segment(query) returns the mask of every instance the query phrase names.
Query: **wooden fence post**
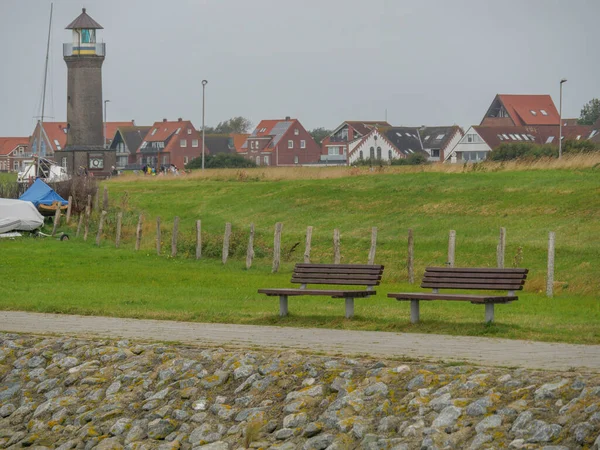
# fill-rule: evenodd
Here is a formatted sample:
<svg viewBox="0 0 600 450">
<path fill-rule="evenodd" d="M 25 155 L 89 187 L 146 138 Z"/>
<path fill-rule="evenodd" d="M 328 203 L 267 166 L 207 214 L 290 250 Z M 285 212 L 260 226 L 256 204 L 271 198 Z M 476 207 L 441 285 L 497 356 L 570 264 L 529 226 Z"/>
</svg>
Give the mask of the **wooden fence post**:
<svg viewBox="0 0 600 450">
<path fill-rule="evenodd" d="M 78 224 L 75 237 L 79 237 L 81 228 L 82 226 L 84 215 L 83 213 L 80 213 L 79 216 Z"/>
<path fill-rule="evenodd" d="M 70 221 L 72 209 L 72 196 L 69 196 L 68 199 L 68 204 L 66 216 L 66 224 L 68 225 Z"/>
<path fill-rule="evenodd" d="M 546 291 L 547 297 L 552 298 L 553 296 L 554 273 L 555 253 L 555 232 L 549 232 L 548 247 L 548 255 L 547 276 Z"/>
<path fill-rule="evenodd" d="M 99 189 L 96 189 L 96 191 L 94 197 L 94 210 L 98 210 L 99 208 Z"/>
<path fill-rule="evenodd" d="M 448 255 L 448 261 L 447 263 L 449 267 L 454 267 L 455 263 L 455 259 L 456 237 L 456 231 L 454 230 L 450 230 L 449 234 Z"/>
<path fill-rule="evenodd" d="M 306 233 L 306 239 L 304 257 L 304 263 L 310 263 L 311 244 L 313 227 L 308 225 Z"/>
<path fill-rule="evenodd" d="M 107 213 L 105 210 L 103 210 L 100 217 L 99 221 L 99 225 L 96 240 L 96 246 L 100 246 L 101 237 L 103 228 L 105 217 Z"/>
<path fill-rule="evenodd" d="M 108 187 L 106 186 L 104 186 L 103 195 L 103 210 L 108 210 L 109 197 L 108 196 Z"/>
<path fill-rule="evenodd" d="M 91 212 L 92 204 L 92 196 L 90 195 L 88 195 L 87 200 L 87 205 L 86 205 L 90 210 Z"/>
<path fill-rule="evenodd" d="M 503 226 L 500 229 L 499 241 L 497 247 L 497 268 L 504 268 L 505 262 L 505 257 L 506 235 L 506 230 Z"/>
<path fill-rule="evenodd" d="M 339 229 L 334 229 L 333 239 L 334 251 L 334 264 L 340 264 L 341 259 L 340 244 L 340 233 Z"/>
<path fill-rule="evenodd" d="M 119 249 L 121 237 L 122 220 L 122 216 L 123 214 L 121 211 L 117 213 L 116 237 L 115 242 L 115 247 Z"/>
<path fill-rule="evenodd" d="M 197 260 L 201 258 L 202 251 L 201 242 L 201 220 L 197 220 L 196 223 L 196 258 Z"/>
<path fill-rule="evenodd" d="M 278 272 L 280 266 L 281 248 L 281 236 L 283 224 L 279 222 L 275 224 L 273 259 L 272 270 L 273 274 L 274 273 Z"/>
<path fill-rule="evenodd" d="M 254 236 L 255 230 L 254 223 L 251 223 L 250 227 L 250 231 L 247 251 L 246 260 L 246 269 L 250 269 L 251 266 L 255 255 L 253 247 Z"/>
<path fill-rule="evenodd" d="M 138 218 L 138 222 L 136 230 L 136 236 L 135 251 L 139 251 L 141 243 L 142 230 L 142 226 L 143 216 L 141 213 Z"/>
<path fill-rule="evenodd" d="M 229 254 L 229 248 L 231 232 L 231 223 L 226 223 L 225 226 L 222 255 L 222 264 L 226 264 Z"/>
<path fill-rule="evenodd" d="M 161 249 L 161 231 L 160 227 L 161 221 L 160 217 L 157 217 L 156 230 L 156 249 L 157 255 L 160 255 Z"/>
<path fill-rule="evenodd" d="M 91 211 L 91 206 L 87 206 L 86 208 L 85 217 L 86 215 L 85 220 L 84 235 L 83 237 L 84 241 L 87 241 L 88 234 L 89 230 L 89 226 Z"/>
<path fill-rule="evenodd" d="M 61 215 L 61 211 L 60 207 L 57 207 L 54 217 L 54 220 L 52 234 L 53 237 L 56 233 L 56 231 L 60 224 Z"/>
<path fill-rule="evenodd" d="M 409 228 L 408 233 L 408 256 L 407 260 L 408 276 L 408 280 L 410 284 L 414 284 L 414 245 L 413 230 Z"/>
<path fill-rule="evenodd" d="M 368 264 L 373 266 L 375 259 L 377 240 L 377 227 L 372 227 L 371 241 L 371 245 L 368 257 Z"/>
<path fill-rule="evenodd" d="M 171 257 L 176 257 L 177 253 L 177 246 L 178 232 L 179 218 L 177 215 L 174 219 L 172 236 L 171 249 Z"/>
</svg>

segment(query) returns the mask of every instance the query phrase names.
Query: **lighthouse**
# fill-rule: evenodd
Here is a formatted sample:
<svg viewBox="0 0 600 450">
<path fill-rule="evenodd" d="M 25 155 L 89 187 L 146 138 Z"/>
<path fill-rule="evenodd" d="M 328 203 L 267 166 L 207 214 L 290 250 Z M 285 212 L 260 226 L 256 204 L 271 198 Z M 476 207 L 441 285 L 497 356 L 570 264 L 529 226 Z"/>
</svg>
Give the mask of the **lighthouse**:
<svg viewBox="0 0 600 450">
<path fill-rule="evenodd" d="M 88 15 L 84 7 L 81 14 L 65 28 L 72 31 L 72 41 L 63 44 L 63 56 L 68 69 L 67 82 L 67 139 L 65 149 L 55 152 L 56 159 L 71 174 L 89 173 L 98 176 L 107 176 L 116 162 L 116 152 L 105 149 L 103 131 L 102 104 L 102 67 L 105 57 L 105 44 L 97 42 L 97 31 L 104 28 Z"/>
</svg>

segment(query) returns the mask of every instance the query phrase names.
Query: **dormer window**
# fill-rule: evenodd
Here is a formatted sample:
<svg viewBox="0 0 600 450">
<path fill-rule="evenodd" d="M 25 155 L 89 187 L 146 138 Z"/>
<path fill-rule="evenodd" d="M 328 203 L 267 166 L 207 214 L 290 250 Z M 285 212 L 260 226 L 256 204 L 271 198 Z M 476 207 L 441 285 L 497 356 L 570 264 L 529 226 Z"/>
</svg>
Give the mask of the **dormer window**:
<svg viewBox="0 0 600 450">
<path fill-rule="evenodd" d="M 537 116 L 537 112 L 534 110 L 530 110 L 530 111 L 533 116 Z"/>
<path fill-rule="evenodd" d="M 158 131 L 156 127 L 152 132 L 151 135 L 154 136 L 157 131 Z"/>
<path fill-rule="evenodd" d="M 179 134 L 181 130 L 181 128 L 178 128 L 175 133 L 175 134 Z"/>
<path fill-rule="evenodd" d="M 541 115 L 548 116 L 548 113 L 544 110 L 543 109 L 539 111 L 543 114 Z"/>
</svg>

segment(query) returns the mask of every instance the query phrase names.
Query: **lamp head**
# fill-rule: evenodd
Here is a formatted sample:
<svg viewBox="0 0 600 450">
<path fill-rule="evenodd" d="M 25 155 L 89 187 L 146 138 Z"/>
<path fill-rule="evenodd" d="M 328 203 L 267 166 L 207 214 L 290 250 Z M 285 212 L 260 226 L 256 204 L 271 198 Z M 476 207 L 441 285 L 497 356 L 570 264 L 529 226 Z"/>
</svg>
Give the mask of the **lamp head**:
<svg viewBox="0 0 600 450">
<path fill-rule="evenodd" d="M 202 80 L 202 85 L 205 86 L 207 86 L 205 85 L 209 82 L 206 80 Z"/>
<path fill-rule="evenodd" d="M 563 79 L 565 78 L 561 79 L 560 84 L 564 84 L 563 83 L 567 82 L 567 79 Z"/>
</svg>

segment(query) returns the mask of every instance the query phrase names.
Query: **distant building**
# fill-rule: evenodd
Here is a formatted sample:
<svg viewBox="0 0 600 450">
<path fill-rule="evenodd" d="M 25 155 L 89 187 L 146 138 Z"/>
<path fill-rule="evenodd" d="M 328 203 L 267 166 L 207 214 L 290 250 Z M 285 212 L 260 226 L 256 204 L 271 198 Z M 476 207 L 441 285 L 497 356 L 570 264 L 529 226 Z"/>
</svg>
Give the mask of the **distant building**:
<svg viewBox="0 0 600 450">
<path fill-rule="evenodd" d="M 481 122 L 479 126 L 501 126 L 503 127 L 512 126 L 559 125 L 559 114 L 554 104 L 550 95 L 516 95 L 498 94 L 494 99 Z"/>
<path fill-rule="evenodd" d="M 137 168 L 144 166 L 149 166 L 159 170 L 161 166 L 169 166 L 172 164 L 180 168 L 182 168 L 193 159 L 201 156 L 201 134 L 193 125 L 190 121 L 179 118 L 177 121 L 168 121 L 164 119 L 160 122 L 155 122 L 146 134 L 136 152 L 136 158 Z M 205 144 L 205 154 L 209 154 L 209 147 Z"/>
<path fill-rule="evenodd" d="M 29 137 L 0 137 L 0 172 L 18 172 L 23 170 L 24 163 L 32 160 L 32 155 L 29 151 Z"/>
<path fill-rule="evenodd" d="M 361 161 L 370 160 L 373 162 L 391 163 L 394 159 L 404 159 L 413 154 L 421 154 L 426 157 L 429 155 L 424 151 L 419 133 L 419 129 L 415 127 L 382 127 L 378 128 L 372 127 L 368 133 L 363 137 L 348 143 L 349 147 L 348 163 L 353 164 Z"/>
<path fill-rule="evenodd" d="M 430 127 L 424 126 L 419 129 L 423 149 L 428 155 L 429 162 L 444 161 L 446 153 L 452 149 L 460 140 L 464 134 L 462 128 L 456 125 L 451 126 L 440 126 Z"/>
<path fill-rule="evenodd" d="M 248 159 L 255 161 L 257 165 L 266 166 L 288 166 L 310 164 L 315 164 L 319 162 L 321 150 L 312 137 L 297 119 L 287 118 L 276 120 L 262 120 L 253 132 L 248 137 L 238 153 Z"/>
<path fill-rule="evenodd" d="M 541 126 L 503 126 L 471 126 L 458 143 L 445 157 L 445 162 L 459 163 L 484 161 L 490 152 L 503 143 L 532 143 L 540 145 L 558 145 L 560 129 L 558 125 L 545 125 Z M 577 126 L 562 126 L 562 140 L 594 140 L 600 130 L 596 129 L 592 126 L 575 125 Z"/>
<path fill-rule="evenodd" d="M 149 131 L 151 127 L 147 126 L 138 126 L 131 125 L 127 126 L 117 126 L 115 132 L 110 139 L 110 149 L 116 152 L 116 166 L 118 170 L 123 170 L 129 168 L 129 166 L 136 164 L 136 152 L 145 137 Z M 106 136 L 110 136 L 108 131 Z"/>
<path fill-rule="evenodd" d="M 321 150 L 320 162 L 327 164 L 348 164 L 348 155 L 351 149 L 359 143 L 361 139 L 371 132 L 374 128 L 381 127 L 392 127 L 387 121 L 345 121 L 333 130 L 334 131 L 320 142 Z"/>
</svg>

